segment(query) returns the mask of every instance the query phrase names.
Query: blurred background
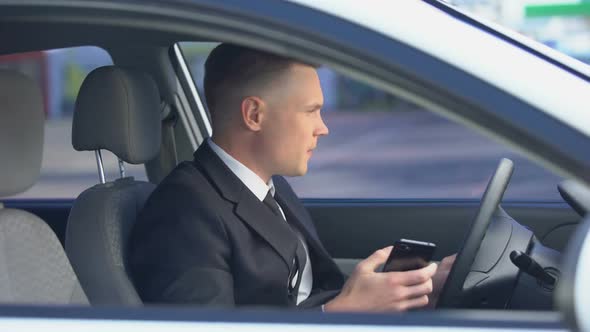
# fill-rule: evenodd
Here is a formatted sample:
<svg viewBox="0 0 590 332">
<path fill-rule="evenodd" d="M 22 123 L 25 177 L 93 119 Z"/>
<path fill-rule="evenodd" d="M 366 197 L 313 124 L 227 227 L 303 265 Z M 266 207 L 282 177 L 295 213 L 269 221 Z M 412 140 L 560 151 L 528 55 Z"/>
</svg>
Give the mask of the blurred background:
<svg viewBox="0 0 590 332">
<path fill-rule="evenodd" d="M 584 62 L 590 63 L 590 0 L 584 0 L 467 0 L 451 0 L 447 2 L 487 20 L 492 21 L 516 31 Z"/>
<path fill-rule="evenodd" d="M 315 198 L 450 199 L 479 198 L 500 157 L 508 157 L 516 161 L 516 171 L 506 196 L 510 200 L 537 201 L 560 201 L 555 185 L 562 179 L 528 160 L 519 153 L 480 134 L 422 109 L 397 97 L 351 79 L 325 67 L 318 70 L 325 99 L 323 114 L 331 134 L 320 140 L 318 148 L 311 161 L 307 176 L 289 179 L 300 197 Z M 104 49 L 89 46 L 0 56 L 0 67 L 18 69 L 38 81 L 45 98 L 45 112 L 47 117 L 42 175 L 38 183 L 20 197 L 36 198 L 75 197 L 84 189 L 99 182 L 93 152 L 75 152 L 71 146 L 71 119 L 76 96 L 84 77 L 95 68 L 113 63 Z M 536 0 L 455 0 L 447 2 L 468 13 L 503 26 L 543 43 L 583 62 L 590 63 L 590 1 Z M 202 87 L 203 65 L 207 56 L 216 43 L 189 42 L 180 44 L 197 86 Z M 104 151 L 108 179 L 117 178 L 118 171 L 116 158 Z M 144 167 L 127 165 L 128 173 L 139 179 L 146 179 Z"/>
</svg>

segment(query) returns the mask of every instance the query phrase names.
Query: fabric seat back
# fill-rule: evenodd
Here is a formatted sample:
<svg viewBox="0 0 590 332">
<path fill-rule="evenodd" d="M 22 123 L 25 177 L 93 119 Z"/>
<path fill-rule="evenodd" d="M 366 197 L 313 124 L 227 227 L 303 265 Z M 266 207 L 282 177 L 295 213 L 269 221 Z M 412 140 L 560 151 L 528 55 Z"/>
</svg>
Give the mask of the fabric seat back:
<svg viewBox="0 0 590 332">
<path fill-rule="evenodd" d="M 124 177 L 114 181 L 97 184 L 81 193 L 72 207 L 66 232 L 66 250 L 83 287 L 92 305 L 140 305 L 141 301 L 127 273 L 125 252 L 128 235 L 138 214 L 155 185 L 144 181 L 137 181 L 130 177 Z M 160 98 L 156 84 L 147 74 L 133 69 L 113 66 L 99 68 L 90 73 L 83 83 L 76 102 L 72 131 L 72 143 L 75 149 L 80 151 L 105 149 L 111 151 L 122 161 L 135 164 L 142 164 L 154 158 L 159 150 L 161 139 Z"/>
</svg>

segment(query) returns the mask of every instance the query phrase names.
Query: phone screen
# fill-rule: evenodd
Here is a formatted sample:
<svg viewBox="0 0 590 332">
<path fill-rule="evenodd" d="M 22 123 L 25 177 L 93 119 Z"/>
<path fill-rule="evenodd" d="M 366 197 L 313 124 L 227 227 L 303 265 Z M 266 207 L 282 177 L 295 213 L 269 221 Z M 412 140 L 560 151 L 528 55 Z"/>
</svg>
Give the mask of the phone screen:
<svg viewBox="0 0 590 332">
<path fill-rule="evenodd" d="M 432 258 L 436 246 L 431 243 L 409 240 L 403 240 L 403 239 L 396 242 L 387 261 L 384 266 L 383 272 L 400 271 L 407 271 L 419 269 L 427 266 Z"/>
</svg>

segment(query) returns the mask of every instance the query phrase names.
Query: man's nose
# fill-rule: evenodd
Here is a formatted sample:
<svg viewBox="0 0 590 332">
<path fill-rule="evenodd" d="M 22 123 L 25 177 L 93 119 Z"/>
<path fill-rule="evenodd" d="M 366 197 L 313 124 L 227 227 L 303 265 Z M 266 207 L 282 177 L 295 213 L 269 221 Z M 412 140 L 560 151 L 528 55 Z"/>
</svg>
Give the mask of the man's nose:
<svg viewBox="0 0 590 332">
<path fill-rule="evenodd" d="M 320 117 L 319 122 L 319 126 L 317 130 L 316 131 L 316 135 L 319 136 L 324 136 L 329 134 L 329 130 L 327 126 L 323 120 L 321 116 Z"/>
</svg>

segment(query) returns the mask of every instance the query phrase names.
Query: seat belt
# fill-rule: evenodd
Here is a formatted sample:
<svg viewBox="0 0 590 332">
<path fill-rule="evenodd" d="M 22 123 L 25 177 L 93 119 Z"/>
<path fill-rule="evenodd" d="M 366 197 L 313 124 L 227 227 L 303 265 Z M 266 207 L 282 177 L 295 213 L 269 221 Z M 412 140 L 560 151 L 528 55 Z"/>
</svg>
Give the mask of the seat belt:
<svg viewBox="0 0 590 332">
<path fill-rule="evenodd" d="M 174 131 L 177 121 L 177 117 L 176 113 L 171 105 L 164 101 L 162 101 L 160 106 L 161 112 L 161 141 L 160 150 L 157 157 L 145 164 L 146 170 L 150 179 L 150 182 L 157 184 L 167 175 L 168 171 L 172 169 L 177 165 L 178 161 Z M 163 146 L 172 147 L 168 149 L 164 149 Z M 167 170 L 166 172 L 162 172 L 162 170 Z"/>
<path fill-rule="evenodd" d="M 173 111 L 171 106 L 163 100 L 161 104 L 162 126 L 162 146 L 167 146 L 172 148 L 167 150 L 167 155 L 163 157 L 163 162 L 166 162 L 166 164 L 171 164 L 175 166 L 178 164 L 178 159 L 176 149 L 176 145 L 174 131 L 177 121 L 176 112 Z"/>
</svg>

